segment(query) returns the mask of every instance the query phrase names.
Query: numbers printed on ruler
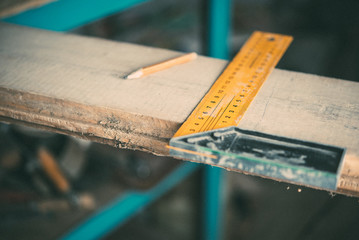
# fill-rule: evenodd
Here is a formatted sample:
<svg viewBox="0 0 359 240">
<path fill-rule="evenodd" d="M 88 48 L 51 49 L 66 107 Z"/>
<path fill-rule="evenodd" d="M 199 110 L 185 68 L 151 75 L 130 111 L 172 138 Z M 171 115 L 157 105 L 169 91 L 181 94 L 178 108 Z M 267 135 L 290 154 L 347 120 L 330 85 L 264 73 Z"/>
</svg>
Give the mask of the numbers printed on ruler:
<svg viewBox="0 0 359 240">
<path fill-rule="evenodd" d="M 231 126 L 237 126 L 251 102 L 259 90 L 265 80 L 286 50 L 292 40 L 291 36 L 260 32 L 255 32 L 250 38 L 216 81 L 203 99 L 175 135 L 175 137 L 226 127 Z"/>
</svg>

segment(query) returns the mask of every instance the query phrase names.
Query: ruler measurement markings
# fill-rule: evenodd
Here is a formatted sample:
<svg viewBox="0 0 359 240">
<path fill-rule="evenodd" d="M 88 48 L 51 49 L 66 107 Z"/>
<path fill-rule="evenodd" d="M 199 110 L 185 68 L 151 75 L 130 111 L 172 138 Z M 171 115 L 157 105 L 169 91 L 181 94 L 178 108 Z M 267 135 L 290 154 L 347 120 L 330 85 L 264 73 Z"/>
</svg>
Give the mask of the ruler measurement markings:
<svg viewBox="0 0 359 240">
<path fill-rule="evenodd" d="M 200 130 L 200 132 L 205 130 L 205 128 L 207 121 L 211 118 L 210 122 L 207 124 L 211 124 L 210 123 L 213 119 L 212 115 L 214 115 L 216 110 L 219 105 L 220 107 L 220 105 L 222 101 L 226 95 L 224 95 L 220 101 L 218 103 L 215 108 L 212 112 L 210 116 L 208 117 L 206 121 L 200 129 L 199 132 Z"/>
<path fill-rule="evenodd" d="M 216 123 L 211 129 L 216 129 L 218 125 L 217 126 L 218 123 L 221 119 L 224 114 L 229 106 L 230 106 L 230 103 L 226 105 L 226 107 L 220 115 L 219 113 L 219 117 Z M 232 99 L 232 100 L 230 101 L 231 103 L 234 98 L 233 96 Z"/>
<path fill-rule="evenodd" d="M 239 112 L 241 108 L 237 105 L 242 105 L 246 102 L 244 102 L 240 99 L 236 99 L 237 103 L 238 104 L 233 104 L 231 103 L 230 107 L 227 112 L 225 117 L 230 118 L 237 112 Z M 250 82 L 243 82 L 243 85 L 245 85 L 242 89 L 242 94 L 240 93 L 236 94 L 239 95 L 239 98 L 244 98 L 246 94 L 247 95 L 249 95 L 254 91 L 250 88 L 253 88 L 252 84 L 251 86 L 250 84 L 254 81 L 250 80 L 248 81 Z M 259 58 L 261 55 L 261 51 L 255 52 L 254 53 L 253 47 L 249 50 L 249 53 L 253 53 L 256 54 L 251 57 L 250 56 L 249 54 L 246 54 L 246 59 L 250 59 L 251 60 L 249 66 L 249 68 L 252 68 L 254 64 Z M 234 123 L 237 123 L 238 119 L 234 120 Z M 243 78 L 243 76 L 239 76 L 239 78 Z M 241 70 L 237 68 L 236 68 L 235 70 Z"/>
<path fill-rule="evenodd" d="M 214 122 L 214 127 L 219 120 L 221 115 L 222 114 L 217 114 L 217 115 L 214 119 L 213 124 Z M 221 113 L 223 109 L 223 107 L 221 107 L 218 113 Z"/>
<path fill-rule="evenodd" d="M 291 42 L 292 38 L 288 36 L 258 32 L 254 32 L 244 45 L 241 50 L 228 65 L 224 71 L 214 83 L 208 92 L 185 122 L 177 132 L 174 137 L 231 126 L 237 126 L 239 122 L 265 80 Z"/>
<path fill-rule="evenodd" d="M 223 115 L 226 111 L 229 106 L 229 104 L 227 104 L 226 108 L 225 108 L 221 114 L 220 114 L 218 119 L 216 123 L 212 128 L 213 129 L 219 128 L 218 127 L 219 124 L 218 123 L 220 122 Z"/>
<path fill-rule="evenodd" d="M 204 123 L 200 126 L 200 130 L 199 131 L 202 129 L 203 125 L 207 122 L 209 118 L 208 114 L 207 110 L 205 109 L 208 104 L 207 104 L 208 102 L 201 101 L 200 105 L 199 106 L 195 115 L 190 115 L 190 116 L 187 121 L 192 120 L 190 121 L 194 121 L 194 124 L 196 120 L 202 120 L 206 119 Z M 199 132 L 194 129 L 197 127 L 192 126 L 193 127 L 189 128 L 189 133 L 197 132 Z M 185 130 L 184 128 L 183 130 Z"/>
<path fill-rule="evenodd" d="M 214 111 L 213 114 L 211 114 L 210 118 L 212 119 L 209 121 L 207 126 L 206 126 L 205 125 L 204 123 L 203 130 L 202 129 L 202 127 L 200 131 L 207 131 L 206 130 L 207 127 L 209 128 L 209 127 L 216 118 L 218 115 L 217 113 L 215 116 L 211 116 L 214 114 Z M 217 108 L 219 105 L 216 106 L 216 107 Z"/>
</svg>

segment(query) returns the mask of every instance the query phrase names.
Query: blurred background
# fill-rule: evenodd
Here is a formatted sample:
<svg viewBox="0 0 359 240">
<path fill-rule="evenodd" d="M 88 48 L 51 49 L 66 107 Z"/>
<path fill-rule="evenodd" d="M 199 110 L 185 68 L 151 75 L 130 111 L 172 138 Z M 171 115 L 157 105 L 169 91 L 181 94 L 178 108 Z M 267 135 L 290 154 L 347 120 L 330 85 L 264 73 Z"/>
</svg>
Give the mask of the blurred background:
<svg viewBox="0 0 359 240">
<path fill-rule="evenodd" d="M 0 239 L 56 239 L 98 210 L 108 205 L 120 194 L 130 190 L 142 190 L 151 189 L 183 162 L 173 159 L 154 156 L 146 153 L 116 149 L 99 144 L 76 140 L 66 136 L 37 131 L 19 126 L 0 124 Z M 354 81 L 359 81 L 359 2 L 355 0 L 338 1 L 330 0 L 232 0 L 229 44 L 231 59 L 253 31 L 258 30 L 280 33 L 294 36 L 294 41 L 278 65 L 279 68 Z M 226 203 L 223 224 L 223 239 L 359 239 L 359 203 L 358 199 L 246 175 L 228 172 L 226 176 Z M 187 52 L 193 51 L 208 56 L 208 0 L 152 0 L 70 31 L 70 33 Z M 202 239 L 204 193 L 203 169 L 199 168 L 182 182 L 110 233 L 105 239 Z M 57 165 L 67 183 L 65 189 L 50 179 L 45 168 L 49 162 Z M 45 156 L 42 161 L 38 156 Z"/>
</svg>

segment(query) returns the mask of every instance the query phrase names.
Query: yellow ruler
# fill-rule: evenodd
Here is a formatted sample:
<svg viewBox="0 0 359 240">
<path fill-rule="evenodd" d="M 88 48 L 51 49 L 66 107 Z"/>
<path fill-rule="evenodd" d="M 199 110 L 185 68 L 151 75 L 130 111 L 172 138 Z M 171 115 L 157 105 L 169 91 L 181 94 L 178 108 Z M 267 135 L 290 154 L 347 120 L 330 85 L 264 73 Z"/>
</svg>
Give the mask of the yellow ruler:
<svg viewBox="0 0 359 240">
<path fill-rule="evenodd" d="M 174 137 L 184 136 L 185 135 L 231 126 L 237 126 L 251 102 L 254 98 L 265 80 L 276 65 L 290 44 L 293 38 L 290 36 L 256 31 L 252 34 L 240 51 L 230 63 L 192 113 L 176 133 Z"/>
</svg>

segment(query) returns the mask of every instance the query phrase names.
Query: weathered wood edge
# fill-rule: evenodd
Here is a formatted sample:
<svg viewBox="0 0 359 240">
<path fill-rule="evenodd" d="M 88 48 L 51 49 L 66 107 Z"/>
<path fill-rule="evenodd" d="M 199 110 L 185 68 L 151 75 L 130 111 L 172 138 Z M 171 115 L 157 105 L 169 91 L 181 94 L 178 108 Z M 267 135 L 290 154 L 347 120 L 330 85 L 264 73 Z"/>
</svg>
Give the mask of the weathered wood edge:
<svg viewBox="0 0 359 240">
<path fill-rule="evenodd" d="M 73 136 L 110 145 L 115 147 L 146 151 L 159 155 L 168 155 L 168 150 L 166 146 L 172 136 L 181 124 L 162 120 L 147 116 L 133 114 L 119 110 L 94 106 L 89 106 L 60 99 L 56 99 L 49 97 L 0 87 L 0 113 L 2 121 L 9 123 L 20 123 L 42 129 Z"/>
<path fill-rule="evenodd" d="M 113 147 L 144 151 L 149 152 L 156 155 L 169 156 L 169 151 L 167 145 L 170 139 L 182 123 L 171 122 L 150 117 L 137 115 L 113 109 L 85 105 L 68 101 L 63 99 L 56 99 L 44 96 L 18 91 L 12 89 L 0 88 L 0 120 L 4 122 L 15 124 L 20 124 L 48 131 L 54 132 L 109 145 Z M 334 193 L 344 194 L 350 196 L 359 196 L 359 192 L 354 190 L 359 189 L 359 178 L 355 175 L 351 175 L 352 169 L 357 169 L 359 160 L 354 155 L 346 158 L 343 166 L 342 173 L 338 182 L 338 189 Z M 229 171 L 233 171 L 248 175 L 254 175 L 273 180 L 305 186 L 297 183 L 249 173 L 216 165 Z M 320 190 L 327 190 L 310 186 L 306 186 Z"/>
</svg>

